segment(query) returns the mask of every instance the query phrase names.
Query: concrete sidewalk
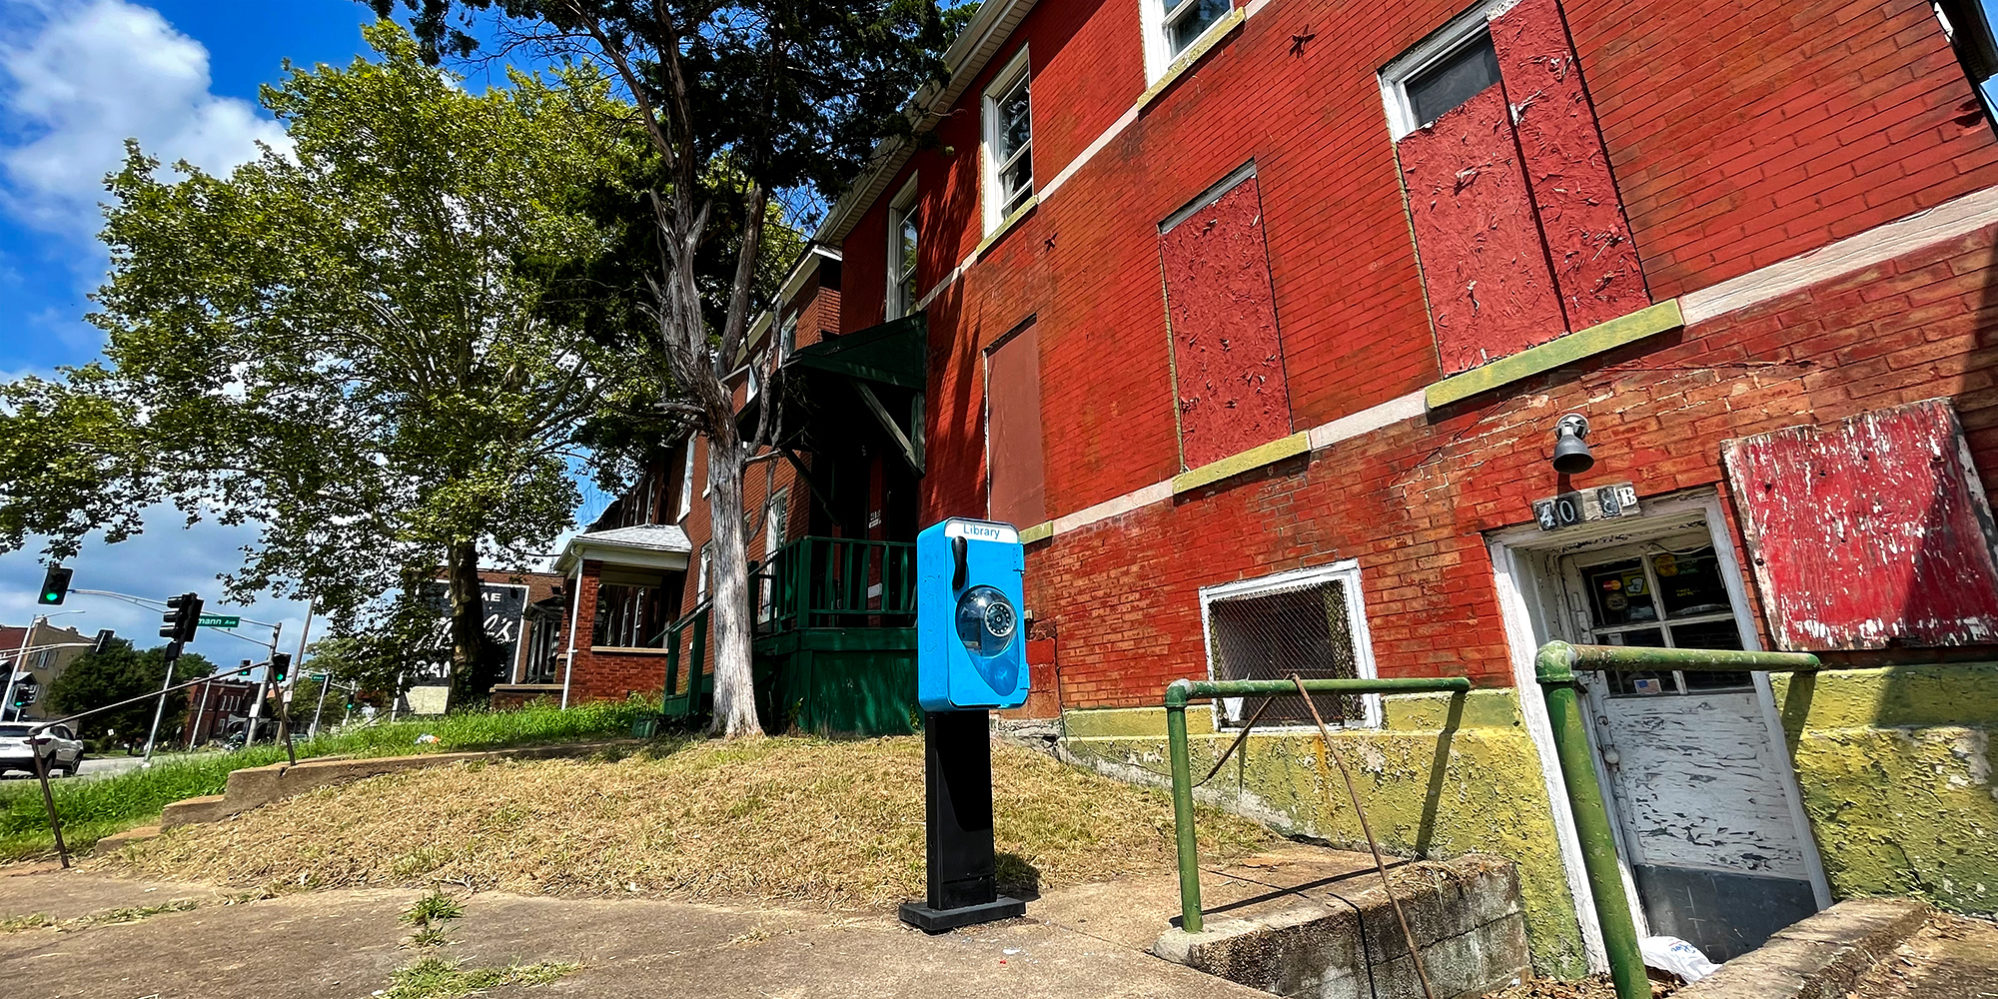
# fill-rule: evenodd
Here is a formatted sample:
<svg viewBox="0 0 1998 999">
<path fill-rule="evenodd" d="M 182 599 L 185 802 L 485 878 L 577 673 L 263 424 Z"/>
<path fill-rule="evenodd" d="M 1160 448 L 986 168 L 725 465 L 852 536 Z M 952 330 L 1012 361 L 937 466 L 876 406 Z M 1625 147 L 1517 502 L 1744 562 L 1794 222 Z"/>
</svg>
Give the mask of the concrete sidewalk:
<svg viewBox="0 0 1998 999">
<path fill-rule="evenodd" d="M 581 900 L 478 894 L 450 926 L 442 956 L 469 968 L 570 961 L 582 967 L 550 985 L 491 989 L 490 996 L 815 997 L 994 995 L 1015 999 L 1066 997 L 1252 997 L 1265 995 L 1161 960 L 1118 942 L 1033 917 L 932 938 L 904 928 L 888 913 L 849 915 L 768 909 L 755 911 L 652 900 Z M 391 973 L 420 956 L 402 943 L 409 930 L 398 919 L 420 893 L 404 890 L 312 892 L 241 904 L 211 887 L 145 883 L 76 870 L 0 876 L 0 921 L 37 913 L 62 920 L 189 899 L 198 905 L 120 925 L 0 932 L 0 980 L 11 999 L 115 999 L 241 996 L 262 999 L 359 999 L 387 987 Z"/>
</svg>

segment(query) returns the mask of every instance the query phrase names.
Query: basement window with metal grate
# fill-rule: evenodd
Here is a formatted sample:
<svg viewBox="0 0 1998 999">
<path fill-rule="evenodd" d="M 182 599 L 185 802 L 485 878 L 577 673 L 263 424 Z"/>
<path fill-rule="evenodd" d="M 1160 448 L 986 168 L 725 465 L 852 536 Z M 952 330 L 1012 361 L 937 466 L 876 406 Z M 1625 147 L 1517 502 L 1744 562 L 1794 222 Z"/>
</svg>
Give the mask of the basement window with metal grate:
<svg viewBox="0 0 1998 999">
<path fill-rule="evenodd" d="M 1373 678 L 1376 674 L 1365 617 L 1357 561 L 1346 562 L 1202 588 L 1201 595 L 1211 678 L 1218 680 L 1284 680 L 1295 674 L 1308 679 Z M 1371 727 L 1379 725 L 1380 707 L 1378 695 L 1316 696 L 1315 701 L 1328 726 Z M 1313 726 L 1312 716 L 1301 698 L 1294 694 L 1274 697 L 1263 711 L 1257 728 Z M 1254 714 L 1263 697 L 1228 698 L 1216 702 L 1216 727 L 1239 728 Z"/>
</svg>

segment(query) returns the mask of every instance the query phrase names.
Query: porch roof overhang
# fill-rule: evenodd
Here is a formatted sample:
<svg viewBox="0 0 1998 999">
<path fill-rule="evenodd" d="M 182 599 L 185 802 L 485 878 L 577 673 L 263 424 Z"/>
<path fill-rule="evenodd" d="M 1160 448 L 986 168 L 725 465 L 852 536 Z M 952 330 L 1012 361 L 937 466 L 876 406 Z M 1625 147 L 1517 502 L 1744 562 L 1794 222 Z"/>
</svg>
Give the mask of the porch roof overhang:
<svg viewBox="0 0 1998 999">
<path fill-rule="evenodd" d="M 564 575 L 572 575 L 583 561 L 594 560 L 618 566 L 683 571 L 688 567 L 692 550 L 691 541 L 680 527 L 669 525 L 645 525 L 601 530 L 579 535 L 569 541 L 555 563 L 557 571 Z"/>
<path fill-rule="evenodd" d="M 757 433 L 762 407 L 774 394 L 780 406 L 779 447 L 811 451 L 815 428 L 842 439 L 851 433 L 854 414 L 878 424 L 918 473 L 922 474 L 921 402 L 927 379 L 927 326 L 923 313 L 798 348 L 782 362 L 777 392 L 761 394 L 740 412 L 739 424 L 746 437 Z"/>
</svg>

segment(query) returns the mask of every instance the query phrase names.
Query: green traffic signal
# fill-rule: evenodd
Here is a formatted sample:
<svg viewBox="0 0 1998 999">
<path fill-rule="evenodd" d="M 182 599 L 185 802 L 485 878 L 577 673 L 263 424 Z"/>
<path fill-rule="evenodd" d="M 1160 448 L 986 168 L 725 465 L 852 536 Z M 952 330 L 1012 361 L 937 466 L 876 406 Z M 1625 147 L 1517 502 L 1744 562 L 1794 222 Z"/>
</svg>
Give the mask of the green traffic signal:
<svg viewBox="0 0 1998 999">
<path fill-rule="evenodd" d="M 71 584 L 73 569 L 54 565 L 47 570 L 38 599 L 38 604 L 45 606 L 61 605 L 64 601 Z"/>
</svg>

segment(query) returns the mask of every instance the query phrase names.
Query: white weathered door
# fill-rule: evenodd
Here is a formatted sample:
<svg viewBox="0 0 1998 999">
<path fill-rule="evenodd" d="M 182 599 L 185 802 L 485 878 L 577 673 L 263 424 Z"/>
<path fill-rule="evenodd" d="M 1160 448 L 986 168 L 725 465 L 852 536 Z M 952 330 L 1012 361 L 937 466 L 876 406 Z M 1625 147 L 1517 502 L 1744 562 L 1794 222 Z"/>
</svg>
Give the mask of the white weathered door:
<svg viewBox="0 0 1998 999">
<path fill-rule="evenodd" d="M 1652 933 L 1688 939 L 1717 961 L 1758 947 L 1770 934 L 1818 909 L 1804 850 L 1811 848 L 1788 794 L 1788 762 L 1785 748 L 1773 737 L 1750 673 L 1688 673 L 1668 671 L 1600 673 L 1587 682 L 1597 750 L 1609 784 L 1623 851 Z M 1736 606 L 1707 532 L 1702 530 L 1561 559 L 1569 606 L 1582 641 L 1596 644 L 1721 649 L 1744 648 Z"/>
</svg>

